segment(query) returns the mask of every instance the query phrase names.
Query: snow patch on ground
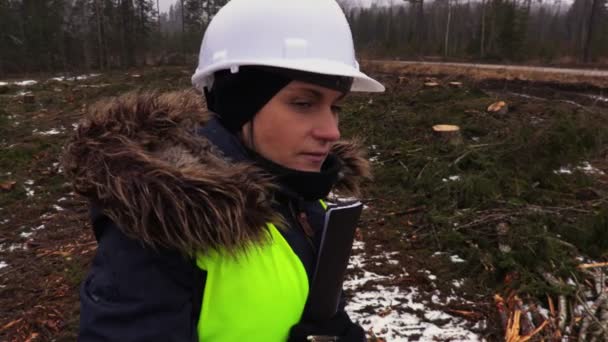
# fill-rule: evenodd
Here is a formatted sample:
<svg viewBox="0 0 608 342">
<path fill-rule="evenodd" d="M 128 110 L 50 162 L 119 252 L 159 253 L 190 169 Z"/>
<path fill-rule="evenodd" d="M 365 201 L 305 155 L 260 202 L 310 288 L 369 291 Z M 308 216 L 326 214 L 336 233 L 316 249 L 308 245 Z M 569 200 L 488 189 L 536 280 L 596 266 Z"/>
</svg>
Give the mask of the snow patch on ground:
<svg viewBox="0 0 608 342">
<path fill-rule="evenodd" d="M 7 267 L 8 265 L 6 262 L 2 261 L 0 261 L 0 269 Z"/>
<path fill-rule="evenodd" d="M 37 129 L 36 128 L 33 132 L 34 134 L 45 135 L 55 135 L 63 133 L 59 130 L 55 128 L 50 129 L 52 130 L 41 132 L 37 131 Z"/>
<path fill-rule="evenodd" d="M 30 91 L 21 91 L 17 93 L 14 97 L 17 97 L 29 95 L 34 94 Z"/>
<path fill-rule="evenodd" d="M 83 81 L 92 78 L 97 77 L 102 75 L 98 74 L 92 73 L 94 74 L 85 74 L 77 76 L 71 77 L 61 76 L 48 79 L 48 81 L 62 82 L 67 81 Z M 10 82 L 0 81 L 0 86 L 7 86 L 12 84 L 18 86 L 24 87 L 36 85 L 40 82 L 36 80 L 24 80 L 20 81 Z"/>
<path fill-rule="evenodd" d="M 443 178 L 442 181 L 445 182 L 454 181 L 452 182 L 459 181 L 461 178 L 461 176 L 457 175 L 452 175 L 454 176 L 450 176 L 447 178 Z"/>
<path fill-rule="evenodd" d="M 463 263 L 466 261 L 457 255 L 452 255 L 451 257 L 450 255 L 450 260 L 454 263 Z"/>
<path fill-rule="evenodd" d="M 25 81 L 16 82 L 12 83 L 18 86 L 30 86 L 35 85 L 39 82 L 38 81 L 32 80 L 23 80 Z"/>
<path fill-rule="evenodd" d="M 111 84 L 107 84 L 103 83 L 105 84 L 92 84 L 78 85 L 77 88 L 105 88 L 111 86 Z"/>
<path fill-rule="evenodd" d="M 596 101 L 605 102 L 607 102 L 608 104 L 608 97 L 606 97 L 595 95 L 586 95 L 590 98 Z"/>
<path fill-rule="evenodd" d="M 52 213 L 47 212 L 40 216 L 41 219 L 46 220 L 51 218 L 55 215 Z"/>
<path fill-rule="evenodd" d="M 32 189 L 26 186 L 24 186 L 24 190 L 26 191 L 26 196 L 29 198 L 34 197 L 35 193 L 36 192 Z"/>
<path fill-rule="evenodd" d="M 27 250 L 27 246 L 24 244 L 9 244 L 11 245 L 5 244 L 0 244 L 0 252 L 13 252 L 23 250 Z"/>
<path fill-rule="evenodd" d="M 73 77 L 68 77 L 64 76 L 56 77 L 49 79 L 50 80 L 59 82 L 68 81 L 80 81 L 85 80 L 96 77 L 101 76 L 101 74 L 89 74 L 87 75 L 81 75 Z"/>
<path fill-rule="evenodd" d="M 363 251 L 364 243 L 356 240 L 353 246 L 353 254 L 348 268 L 355 271 L 350 277 L 345 280 L 344 289 L 351 290 L 354 295 L 347 304 L 346 309 L 352 319 L 358 322 L 367 331 L 372 331 L 376 337 L 381 337 L 389 341 L 408 341 L 412 339 L 423 341 L 481 341 L 479 336 L 465 328 L 462 319 L 447 314 L 441 311 L 430 309 L 425 301 L 420 300 L 418 289 L 411 287 L 405 290 L 393 285 L 381 285 L 383 281 L 391 280 L 395 276 L 407 276 L 406 272 L 388 277 L 369 271 L 366 266 L 377 259 L 383 259 L 392 264 L 398 264 L 397 260 L 390 259 L 398 253 L 383 253 L 378 256 L 366 256 Z M 426 273 L 430 279 L 437 278 L 428 271 L 420 270 Z"/>
<path fill-rule="evenodd" d="M 463 286 L 464 284 L 464 280 L 454 280 L 452 283 L 452 284 L 454 287 L 455 288 L 459 288 Z"/>
<path fill-rule="evenodd" d="M 575 171 L 579 171 L 590 175 L 604 175 L 605 173 L 601 170 L 592 166 L 589 162 L 585 161 L 575 167 L 568 166 L 564 166 L 559 169 L 554 171 L 555 174 L 571 174 Z"/>
<path fill-rule="evenodd" d="M 369 161 L 372 163 L 378 163 L 379 161 L 380 154 L 381 153 L 377 152 L 378 146 L 376 145 L 371 145 L 369 148 L 370 154 L 369 152 L 370 156 Z"/>
</svg>

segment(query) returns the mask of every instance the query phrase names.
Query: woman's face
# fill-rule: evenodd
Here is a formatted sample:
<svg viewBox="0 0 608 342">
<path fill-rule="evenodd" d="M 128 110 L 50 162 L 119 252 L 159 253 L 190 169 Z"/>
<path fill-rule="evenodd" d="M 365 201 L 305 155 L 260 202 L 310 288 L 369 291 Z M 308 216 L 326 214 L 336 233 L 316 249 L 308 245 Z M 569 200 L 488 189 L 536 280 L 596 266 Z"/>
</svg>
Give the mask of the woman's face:
<svg viewBox="0 0 608 342">
<path fill-rule="evenodd" d="M 345 95 L 340 92 L 308 83 L 297 81 L 292 81 L 272 98 L 256 115 L 253 120 L 244 125 L 242 132 L 245 143 L 264 157 L 285 167 L 301 171 L 319 172 L 332 146 L 340 137 L 338 122 L 339 102 Z"/>
</svg>

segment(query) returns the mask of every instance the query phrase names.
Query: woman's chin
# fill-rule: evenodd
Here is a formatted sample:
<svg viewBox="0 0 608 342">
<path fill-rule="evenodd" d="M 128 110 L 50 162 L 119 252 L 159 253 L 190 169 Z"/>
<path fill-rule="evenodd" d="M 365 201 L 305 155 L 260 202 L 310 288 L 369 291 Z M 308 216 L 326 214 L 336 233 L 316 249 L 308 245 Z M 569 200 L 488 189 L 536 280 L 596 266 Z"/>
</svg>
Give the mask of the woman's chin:
<svg viewBox="0 0 608 342">
<path fill-rule="evenodd" d="M 290 168 L 298 171 L 305 172 L 320 172 L 322 164 L 322 163 L 306 161 L 299 161 L 299 162 L 292 164 L 294 165 L 288 168 Z"/>
</svg>

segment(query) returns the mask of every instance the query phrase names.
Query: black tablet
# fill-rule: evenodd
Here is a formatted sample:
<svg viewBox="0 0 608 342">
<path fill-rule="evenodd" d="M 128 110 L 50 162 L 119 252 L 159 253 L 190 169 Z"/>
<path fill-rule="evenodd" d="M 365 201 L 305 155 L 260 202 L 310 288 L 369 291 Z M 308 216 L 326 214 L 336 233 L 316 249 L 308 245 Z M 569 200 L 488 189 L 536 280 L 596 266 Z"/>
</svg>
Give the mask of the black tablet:
<svg viewBox="0 0 608 342">
<path fill-rule="evenodd" d="M 356 228 L 363 206 L 359 201 L 345 205 L 331 208 L 327 211 L 315 268 L 314 274 L 305 312 L 305 318 L 309 320 L 324 320 L 332 318 L 337 312 L 345 274 L 352 248 Z"/>
</svg>

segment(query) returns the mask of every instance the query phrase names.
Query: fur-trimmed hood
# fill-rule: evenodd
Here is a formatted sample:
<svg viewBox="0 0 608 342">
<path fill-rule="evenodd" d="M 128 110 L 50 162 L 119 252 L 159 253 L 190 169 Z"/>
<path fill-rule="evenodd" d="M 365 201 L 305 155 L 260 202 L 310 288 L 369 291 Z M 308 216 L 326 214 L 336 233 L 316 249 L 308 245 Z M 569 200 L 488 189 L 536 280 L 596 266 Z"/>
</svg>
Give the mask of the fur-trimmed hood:
<svg viewBox="0 0 608 342">
<path fill-rule="evenodd" d="M 204 137 L 196 133 L 196 128 L 205 124 L 211 116 L 206 112 L 200 95 L 191 90 L 164 94 L 152 93 L 133 93 L 94 104 L 81 122 L 76 133 L 67 144 L 63 158 L 63 166 L 76 191 L 101 208 L 129 236 L 156 248 L 173 248 L 189 254 L 195 251 L 222 248 L 231 251 L 264 238 L 265 223 L 281 221 L 272 207 L 272 193 L 278 188 L 270 176 L 261 169 L 249 163 L 234 163 L 229 161 Z M 352 142 L 338 142 L 332 150 L 344 165 L 334 191 L 343 195 L 358 196 L 360 182 L 370 176 L 369 164 L 360 146 Z"/>
</svg>

